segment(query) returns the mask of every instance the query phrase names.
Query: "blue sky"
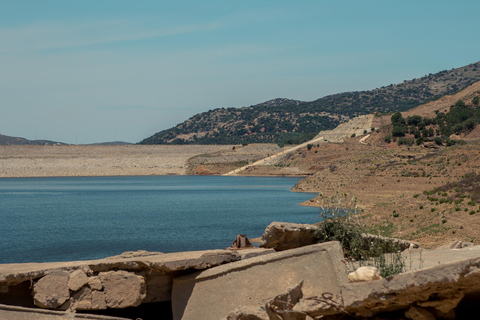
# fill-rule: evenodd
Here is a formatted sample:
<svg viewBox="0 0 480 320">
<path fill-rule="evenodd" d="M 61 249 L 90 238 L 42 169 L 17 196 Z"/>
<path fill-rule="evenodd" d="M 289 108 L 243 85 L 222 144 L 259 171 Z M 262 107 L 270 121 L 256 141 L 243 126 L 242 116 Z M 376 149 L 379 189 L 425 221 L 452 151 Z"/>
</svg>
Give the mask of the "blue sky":
<svg viewBox="0 0 480 320">
<path fill-rule="evenodd" d="M 0 134 L 36 139 L 45 139 L 79 144 L 118 140 L 137 142 L 161 130 L 169 128 L 197 113 L 220 107 L 243 107 L 279 97 L 310 101 L 329 94 L 371 89 L 480 61 L 480 1 L 342 1 L 174 1 L 75 0 L 12 1 L 0 0 Z"/>
</svg>

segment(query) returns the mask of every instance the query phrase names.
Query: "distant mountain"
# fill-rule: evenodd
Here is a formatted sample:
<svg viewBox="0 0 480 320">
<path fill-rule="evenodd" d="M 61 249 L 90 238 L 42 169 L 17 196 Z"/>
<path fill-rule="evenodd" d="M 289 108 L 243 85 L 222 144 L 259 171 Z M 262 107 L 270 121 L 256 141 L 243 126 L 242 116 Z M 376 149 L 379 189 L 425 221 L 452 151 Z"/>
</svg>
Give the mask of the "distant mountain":
<svg viewBox="0 0 480 320">
<path fill-rule="evenodd" d="M 122 141 L 111 141 L 113 142 L 108 142 L 94 143 L 91 145 L 132 145 L 133 143 L 126 142 Z"/>
<path fill-rule="evenodd" d="M 372 90 L 340 93 L 331 95 L 309 102 L 285 99 L 275 99 L 249 107 L 235 108 L 219 108 L 198 114 L 170 129 L 161 131 L 148 138 L 144 139 L 140 144 L 232 144 L 257 142 L 296 143 L 308 140 L 321 130 L 334 129 L 338 124 L 358 115 L 369 114 L 376 111 L 385 112 L 406 111 L 419 105 L 446 95 L 455 93 L 480 80 L 480 61 L 461 68 L 446 70 L 397 84 L 393 84 Z"/>
<path fill-rule="evenodd" d="M 14 137 L 3 135 L 0 134 L 0 145 L 65 145 L 65 143 L 58 142 L 47 140 L 30 140 L 18 137 Z"/>
</svg>

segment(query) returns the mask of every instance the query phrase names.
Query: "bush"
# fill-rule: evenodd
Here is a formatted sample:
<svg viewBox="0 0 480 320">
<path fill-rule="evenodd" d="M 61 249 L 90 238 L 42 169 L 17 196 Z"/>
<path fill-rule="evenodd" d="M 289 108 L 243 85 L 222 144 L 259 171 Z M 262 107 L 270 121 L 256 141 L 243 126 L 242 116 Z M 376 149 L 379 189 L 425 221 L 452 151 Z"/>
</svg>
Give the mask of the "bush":
<svg viewBox="0 0 480 320">
<path fill-rule="evenodd" d="M 320 216 L 323 220 L 319 225 L 315 232 L 318 242 L 339 241 L 343 249 L 347 262 L 352 263 L 355 261 L 360 265 L 372 265 L 378 268 L 383 277 L 403 272 L 405 268 L 405 264 L 401 254 L 401 248 L 399 244 L 382 240 L 380 238 L 364 237 L 366 233 L 359 218 L 358 213 L 357 201 L 356 197 L 349 198 L 346 194 L 341 194 L 337 192 L 334 196 L 327 198 L 320 194 L 320 199 L 319 203 L 321 210 Z"/>
</svg>

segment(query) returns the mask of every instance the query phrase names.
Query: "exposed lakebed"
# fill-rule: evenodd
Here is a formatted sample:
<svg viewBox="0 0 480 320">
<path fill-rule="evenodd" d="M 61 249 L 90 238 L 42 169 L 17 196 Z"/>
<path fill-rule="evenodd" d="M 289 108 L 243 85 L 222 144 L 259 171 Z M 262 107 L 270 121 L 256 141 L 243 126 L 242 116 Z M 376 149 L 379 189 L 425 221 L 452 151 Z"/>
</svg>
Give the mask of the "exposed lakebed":
<svg viewBox="0 0 480 320">
<path fill-rule="evenodd" d="M 290 192 L 291 187 L 300 179 L 288 177 L 232 177 L 210 176 L 126 176 L 120 177 L 10 178 L 0 179 L 0 263 L 45 262 L 96 259 L 119 254 L 123 252 L 141 250 L 167 252 L 226 248 L 231 245 L 237 234 L 245 234 L 249 237 L 261 236 L 266 226 L 273 221 L 283 221 L 301 223 L 314 223 L 318 221 L 319 209 L 299 206 L 300 202 L 313 198 L 311 194 Z"/>
</svg>

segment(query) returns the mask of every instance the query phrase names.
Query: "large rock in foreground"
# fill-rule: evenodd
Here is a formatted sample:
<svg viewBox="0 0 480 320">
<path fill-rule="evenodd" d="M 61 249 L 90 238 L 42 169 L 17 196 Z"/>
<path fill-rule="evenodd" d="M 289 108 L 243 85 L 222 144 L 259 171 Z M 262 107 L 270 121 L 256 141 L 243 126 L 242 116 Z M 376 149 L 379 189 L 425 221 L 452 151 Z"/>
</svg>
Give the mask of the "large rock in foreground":
<svg viewBox="0 0 480 320">
<path fill-rule="evenodd" d="M 255 307 L 264 304 L 266 298 L 272 297 L 284 292 L 287 287 L 293 287 L 303 280 L 303 291 L 307 296 L 319 291 L 340 294 L 340 286 L 348 281 L 346 269 L 343 259 L 343 253 L 339 242 L 329 242 L 256 257 L 216 267 L 203 271 L 174 279 L 172 294 L 172 307 L 175 320 L 209 320 L 222 319 L 238 306 Z"/>
</svg>

